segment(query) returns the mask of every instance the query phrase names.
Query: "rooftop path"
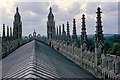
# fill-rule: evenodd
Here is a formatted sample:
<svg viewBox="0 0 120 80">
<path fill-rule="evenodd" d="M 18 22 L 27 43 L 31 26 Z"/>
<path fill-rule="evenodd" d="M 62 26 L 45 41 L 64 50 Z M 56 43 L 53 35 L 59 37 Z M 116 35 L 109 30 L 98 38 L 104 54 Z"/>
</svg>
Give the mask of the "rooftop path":
<svg viewBox="0 0 120 80">
<path fill-rule="evenodd" d="M 42 78 L 40 79 L 45 78 L 94 78 L 91 74 L 83 69 L 79 66 L 75 64 L 75 63 L 68 59 L 60 53 L 49 46 L 35 40 L 32 41 L 22 46 L 13 52 L 2 60 L 2 68 L 3 72 L 2 74 L 3 78 Z"/>
</svg>

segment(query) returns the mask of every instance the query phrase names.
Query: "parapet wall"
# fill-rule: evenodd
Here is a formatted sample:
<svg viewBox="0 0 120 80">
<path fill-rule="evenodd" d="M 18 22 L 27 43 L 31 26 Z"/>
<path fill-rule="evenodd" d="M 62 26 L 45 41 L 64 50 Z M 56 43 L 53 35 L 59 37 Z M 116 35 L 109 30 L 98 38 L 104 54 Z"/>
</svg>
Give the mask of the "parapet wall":
<svg viewBox="0 0 120 80">
<path fill-rule="evenodd" d="M 53 40 L 49 42 L 48 40 L 48 45 L 49 45 L 53 48 L 58 51 L 72 61 L 79 65 L 79 66 L 93 74 L 93 75 L 98 78 L 109 79 L 107 80 L 112 79 L 114 79 L 119 80 L 120 78 L 120 57 L 116 56 L 106 55 L 102 54 L 101 58 L 99 59 L 101 59 L 101 63 L 100 65 L 96 67 L 95 64 L 95 54 L 94 52 L 86 51 L 88 50 L 82 51 L 81 48 L 79 48 L 71 46 L 68 45 L 63 43 L 63 42 Z"/>
<path fill-rule="evenodd" d="M 3 56 L 0 58 L 4 58 L 5 57 L 18 48 L 23 45 L 35 39 L 34 37 L 30 37 L 32 38 L 27 38 L 19 40 L 20 39 L 13 40 L 15 39 L 8 39 L 10 40 L 2 39 L 1 44 L 2 45 L 1 48 L 2 46 L 1 50 L 2 54 L 1 52 L 0 56 Z"/>
</svg>

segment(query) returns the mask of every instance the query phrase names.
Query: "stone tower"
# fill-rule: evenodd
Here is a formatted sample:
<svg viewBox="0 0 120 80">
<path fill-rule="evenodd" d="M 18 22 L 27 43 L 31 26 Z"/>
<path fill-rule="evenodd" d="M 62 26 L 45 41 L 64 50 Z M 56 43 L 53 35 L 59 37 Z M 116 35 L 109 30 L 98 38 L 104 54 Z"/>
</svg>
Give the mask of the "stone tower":
<svg viewBox="0 0 120 80">
<path fill-rule="evenodd" d="M 70 43 L 70 35 L 69 26 L 69 22 L 67 22 L 67 45 L 71 44 Z"/>
<path fill-rule="evenodd" d="M 63 25 L 62 28 L 63 26 L 62 33 L 62 40 L 66 41 L 65 40 L 66 33 L 64 27 L 64 23 Z"/>
<path fill-rule="evenodd" d="M 13 35 L 15 39 L 22 39 L 22 24 L 21 17 L 18 10 L 19 10 L 17 6 L 16 11 L 16 13 L 14 17 L 13 26 Z"/>
<path fill-rule="evenodd" d="M 73 33 L 72 38 L 73 46 L 77 46 L 77 40 L 76 27 L 76 22 L 74 18 L 73 21 Z"/>
<path fill-rule="evenodd" d="M 87 39 L 86 30 L 85 19 L 85 15 L 83 13 L 82 18 L 82 22 L 81 35 L 80 42 L 82 50 L 83 52 L 87 47 Z"/>
<path fill-rule="evenodd" d="M 101 59 L 100 58 L 102 53 L 103 55 L 104 51 L 104 38 L 103 33 L 102 26 L 101 22 L 102 24 L 101 17 L 101 13 L 103 13 L 99 10 L 101 10 L 98 6 L 97 10 L 96 14 L 97 12 L 97 16 L 96 19 L 97 17 L 96 28 L 95 41 L 95 66 L 97 66 L 101 64 Z"/>
<path fill-rule="evenodd" d="M 47 28 L 47 39 L 54 39 L 55 37 L 55 25 L 54 16 L 52 12 L 52 8 L 50 6 L 50 11 L 48 15 Z"/>
<path fill-rule="evenodd" d="M 5 24 L 3 24 L 3 33 L 2 37 L 5 38 Z"/>
</svg>

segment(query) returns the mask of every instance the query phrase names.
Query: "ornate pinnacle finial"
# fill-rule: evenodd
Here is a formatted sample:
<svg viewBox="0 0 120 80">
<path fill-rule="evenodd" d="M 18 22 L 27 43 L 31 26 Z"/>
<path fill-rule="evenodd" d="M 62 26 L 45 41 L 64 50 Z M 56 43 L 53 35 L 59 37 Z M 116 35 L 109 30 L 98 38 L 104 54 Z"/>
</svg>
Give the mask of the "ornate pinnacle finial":
<svg viewBox="0 0 120 80">
<path fill-rule="evenodd" d="M 67 22 L 67 45 L 69 45 L 70 41 L 70 35 L 69 26 L 69 22 Z"/>
<path fill-rule="evenodd" d="M 69 26 L 69 22 L 67 22 L 67 26 Z"/>
<path fill-rule="evenodd" d="M 83 43 L 88 41 L 87 40 L 86 30 L 85 19 L 85 15 L 83 13 L 81 20 L 82 18 L 82 22 L 81 35 L 81 39 L 80 37 L 81 41 L 80 39 L 81 43 L 80 41 L 81 46 L 83 46 Z M 82 48 L 84 50 L 87 48 Z M 86 42 L 85 44 L 87 45 Z"/>
<path fill-rule="evenodd" d="M 85 19 L 85 15 L 84 14 L 82 15 L 83 19 Z"/>
<path fill-rule="evenodd" d="M 83 13 L 81 20 L 82 18 L 82 30 L 86 30 L 85 25 L 85 15 Z"/>
<path fill-rule="evenodd" d="M 50 6 L 50 13 L 52 13 L 52 8 Z"/>
<path fill-rule="evenodd" d="M 99 7 L 96 9 L 100 11 L 102 9 Z"/>
<path fill-rule="evenodd" d="M 74 18 L 73 20 L 73 33 L 72 37 L 74 45 L 76 46 L 77 42 L 77 38 L 76 29 L 76 22 Z"/>
<path fill-rule="evenodd" d="M 75 28 L 76 24 L 76 22 L 74 18 L 73 20 L 73 28 Z"/>
<path fill-rule="evenodd" d="M 75 19 L 73 19 L 73 23 L 75 23 Z"/>
<path fill-rule="evenodd" d="M 97 21 L 96 24 L 97 22 L 96 29 L 96 33 L 99 34 L 97 33 L 102 32 L 102 26 L 101 22 L 102 24 L 101 17 L 101 13 L 103 13 L 99 10 L 101 10 L 99 6 L 97 9 L 97 13 L 96 11 L 97 15 L 96 19 L 97 17 Z"/>
<path fill-rule="evenodd" d="M 98 6 L 96 14 L 97 13 L 99 14 L 103 12 L 99 11 L 102 9 L 99 7 Z"/>
<path fill-rule="evenodd" d="M 16 9 L 16 12 L 18 12 L 19 8 L 18 10 L 18 6 Z"/>
<path fill-rule="evenodd" d="M 82 22 L 85 23 L 85 15 L 83 13 L 82 18 Z"/>
<path fill-rule="evenodd" d="M 96 41 L 98 41 L 99 43 L 100 40 L 104 42 L 103 37 L 104 37 L 103 34 L 103 30 L 102 29 L 103 25 L 102 27 L 101 14 L 103 12 L 100 11 L 100 7 L 97 8 L 98 11 L 95 13 L 97 13 L 97 17 L 95 18 L 97 18 L 96 27 L 96 34 L 95 38 L 96 36 Z"/>
</svg>

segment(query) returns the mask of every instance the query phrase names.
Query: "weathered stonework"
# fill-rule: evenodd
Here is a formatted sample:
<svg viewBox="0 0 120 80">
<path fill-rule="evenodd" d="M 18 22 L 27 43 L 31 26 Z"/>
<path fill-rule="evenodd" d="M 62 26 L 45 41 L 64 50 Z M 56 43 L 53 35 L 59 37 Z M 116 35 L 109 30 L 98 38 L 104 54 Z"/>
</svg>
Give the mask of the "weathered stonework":
<svg viewBox="0 0 120 80">
<path fill-rule="evenodd" d="M 77 46 L 77 39 L 76 26 L 76 22 L 74 18 L 73 21 L 73 32 L 72 37 L 72 41 L 73 45 L 72 43 L 73 47 Z"/>
<path fill-rule="evenodd" d="M 8 38 L 5 34 L 5 25 L 3 25 L 3 33 L 2 40 L 0 40 L 2 43 L 2 53 L 3 57 L 7 56 L 9 54 L 14 51 L 14 50 L 27 43 L 33 40 L 36 40 L 45 44 L 48 45 L 53 48 L 57 51 L 58 51 L 63 55 L 74 62 L 75 63 L 84 69 L 88 71 L 94 75 L 95 77 L 103 79 L 108 79 L 106 80 L 112 79 L 116 80 L 120 79 L 120 58 L 119 56 L 109 55 L 104 55 L 104 50 L 103 52 L 104 46 L 104 42 L 103 38 L 104 38 L 102 31 L 101 18 L 101 13 L 100 8 L 98 8 L 97 15 L 97 23 L 96 27 L 95 42 L 95 50 L 96 51 L 92 52 L 88 50 L 87 49 L 87 38 L 85 22 L 85 15 L 82 16 L 82 26 L 81 39 L 81 43 L 79 48 L 75 46 L 66 44 L 64 44 L 61 38 L 62 38 L 61 32 L 61 28 L 59 25 L 59 31 L 58 40 L 54 40 L 56 39 L 52 38 L 56 36 L 53 36 L 55 31 L 53 28 L 52 29 L 49 29 L 49 28 L 52 23 L 52 27 L 53 27 L 55 26 L 54 17 L 52 13 L 51 8 L 50 9 L 50 13 L 48 17 L 49 18 L 47 24 L 48 24 L 47 27 L 48 34 L 47 35 L 47 40 L 45 37 L 41 37 L 40 34 L 37 37 L 36 34 L 35 30 L 32 37 L 32 34 L 28 35 L 30 36 L 23 39 L 15 39 L 10 36 L 12 38 Z M 74 25 L 73 26 L 73 44 L 76 44 L 77 36 L 76 32 L 75 19 L 73 22 Z M 67 22 L 67 36 L 66 38 L 69 43 L 70 36 L 69 31 L 69 26 Z M 50 35 L 53 34 L 52 36 Z M 53 31 L 50 31 L 51 30 Z M 10 33 L 11 35 L 11 32 Z"/>
<path fill-rule="evenodd" d="M 95 65 L 96 67 L 101 64 L 101 59 L 100 61 L 101 54 L 104 54 L 104 46 L 103 33 L 102 34 L 103 30 L 102 32 L 102 26 L 101 21 L 102 23 L 101 19 L 101 15 L 102 11 L 101 13 L 99 6 L 97 9 L 97 13 L 96 11 L 97 15 L 97 17 L 96 28 L 95 41 Z"/>
<path fill-rule="evenodd" d="M 67 22 L 67 45 L 70 45 L 70 35 L 69 26 L 69 22 Z"/>
<path fill-rule="evenodd" d="M 13 26 L 13 35 L 14 39 L 22 39 L 22 24 L 21 17 L 18 10 L 18 6 L 16 9 L 16 13 L 14 17 Z"/>
<path fill-rule="evenodd" d="M 49 39 L 50 40 L 55 38 L 55 25 L 54 16 L 52 12 L 52 8 L 50 6 L 50 11 L 48 16 L 47 27 L 47 39 Z"/>
<path fill-rule="evenodd" d="M 118 56 L 116 57 L 112 55 L 104 55 L 104 42 L 103 38 L 104 38 L 103 34 L 101 22 L 102 22 L 101 19 L 101 15 L 102 11 L 101 13 L 99 6 L 96 13 L 97 13 L 97 20 L 95 39 L 95 52 L 90 52 L 92 51 L 87 50 L 87 40 L 86 29 L 85 20 L 85 16 L 83 13 L 82 18 L 82 28 L 81 37 L 80 48 L 78 48 L 74 46 L 76 43 L 77 38 L 76 31 L 75 22 L 75 18 L 73 21 L 73 29 L 72 42 L 73 40 L 72 44 L 75 44 L 71 46 L 63 43 L 63 42 L 60 41 L 61 39 L 60 37 L 59 41 L 54 40 L 51 41 L 51 45 L 54 49 L 59 51 L 62 54 L 77 64 L 84 69 L 88 71 L 94 75 L 95 77 L 103 79 L 120 79 L 120 57 Z M 69 36 L 69 26 L 67 22 L 67 36 Z M 69 40 L 69 37 L 67 37 L 67 40 Z M 60 35 L 62 33 L 59 33 L 59 37 Z M 59 32 L 61 31 L 60 29 Z"/>
<path fill-rule="evenodd" d="M 63 23 L 62 28 L 63 26 L 62 33 L 62 41 L 66 41 L 66 35 L 65 28 L 63 27 L 65 27 Z"/>
</svg>

